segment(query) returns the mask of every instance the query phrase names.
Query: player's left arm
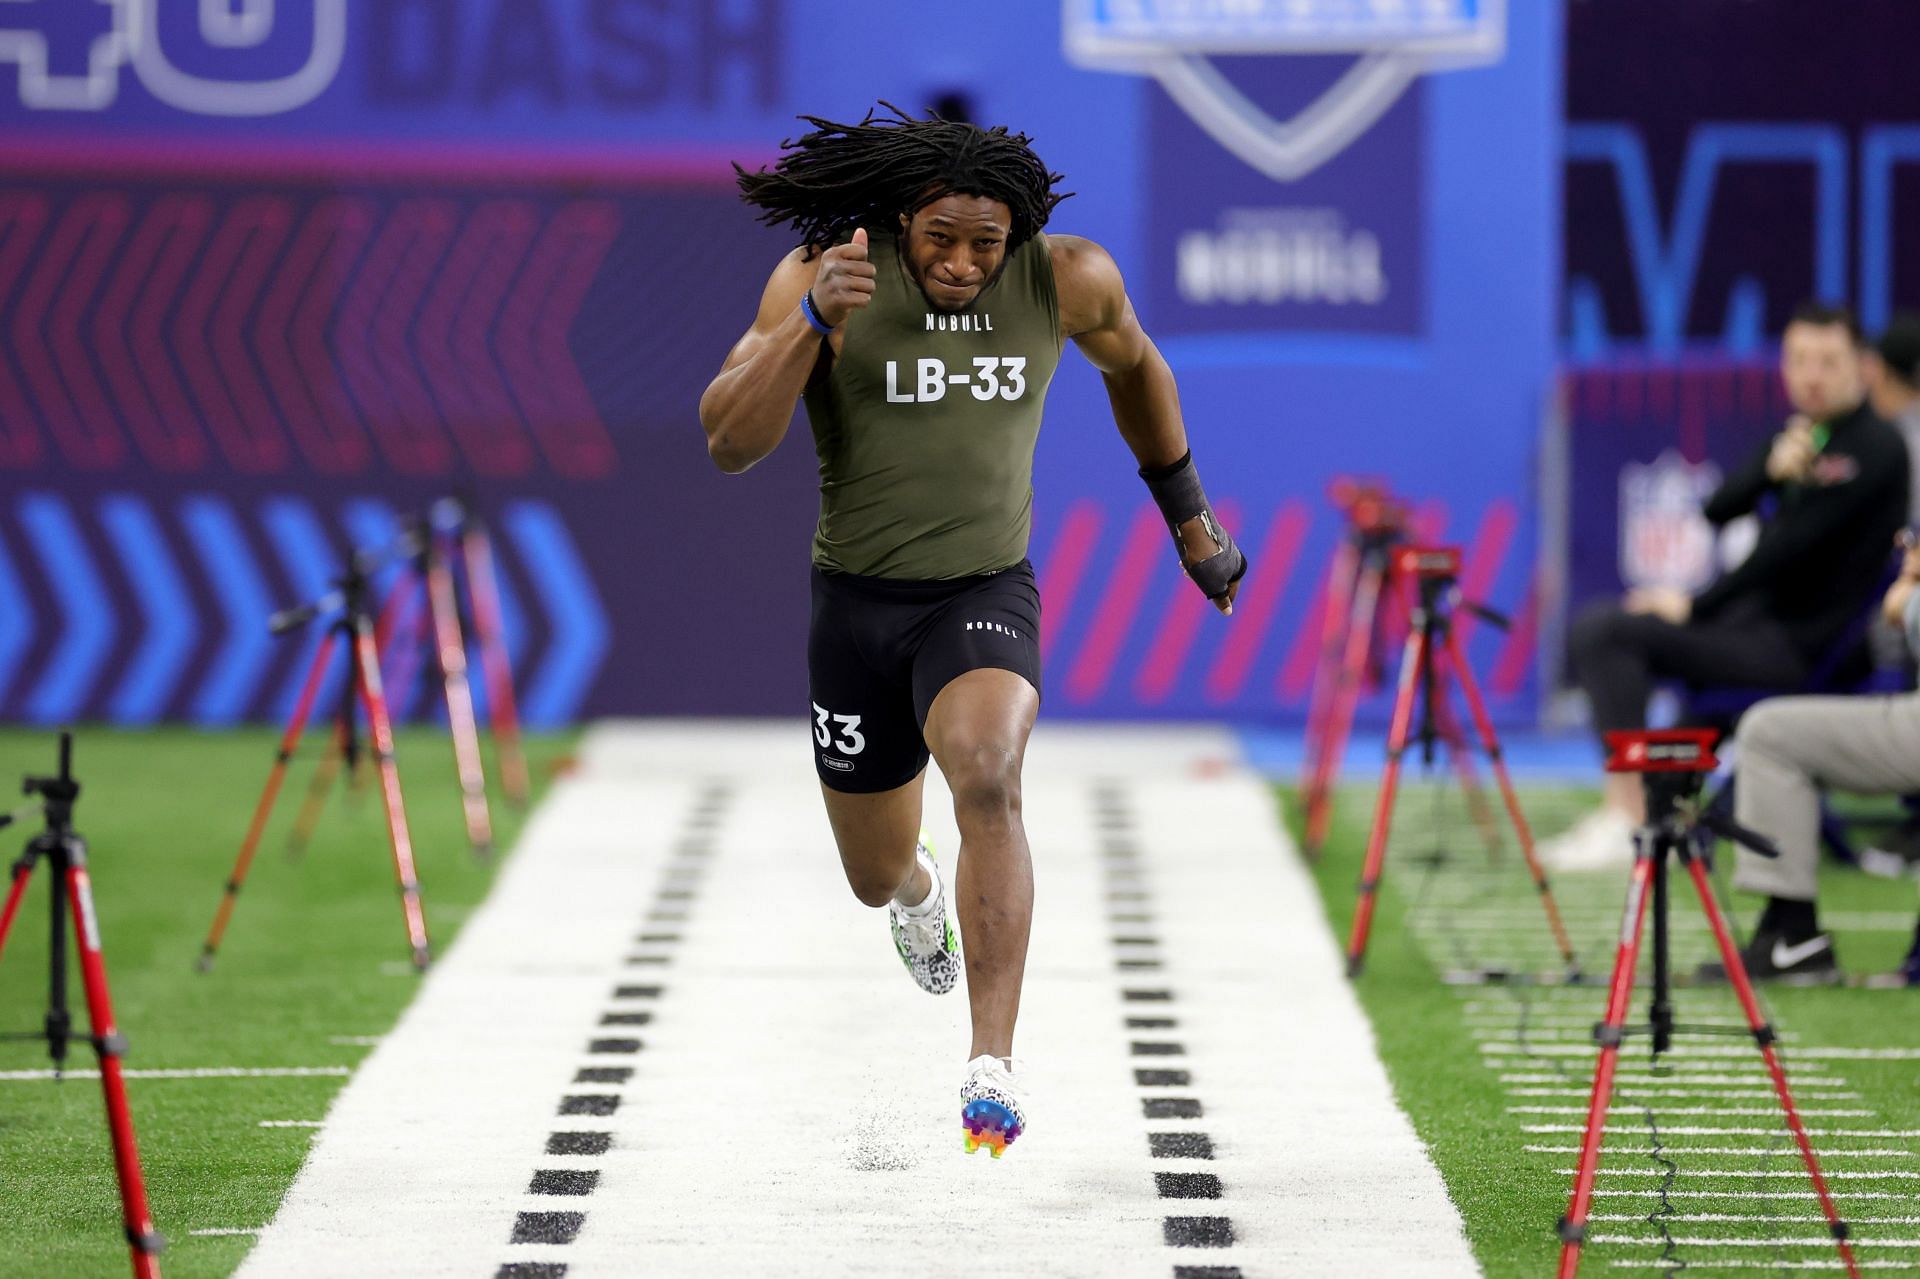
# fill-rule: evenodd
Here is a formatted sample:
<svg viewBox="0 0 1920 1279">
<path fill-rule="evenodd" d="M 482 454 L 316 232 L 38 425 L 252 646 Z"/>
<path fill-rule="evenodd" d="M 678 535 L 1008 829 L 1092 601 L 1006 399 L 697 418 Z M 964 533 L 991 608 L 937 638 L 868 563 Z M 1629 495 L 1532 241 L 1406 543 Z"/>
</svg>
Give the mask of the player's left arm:
<svg viewBox="0 0 1920 1279">
<path fill-rule="evenodd" d="M 1053 234 L 1047 237 L 1064 332 L 1102 374 L 1116 424 L 1172 531 L 1187 573 L 1222 613 L 1229 613 L 1247 567 L 1246 558 L 1217 521 L 1201 487 L 1185 431 L 1175 380 L 1170 367 L 1139 324 L 1117 265 L 1101 246 L 1079 237 Z"/>
</svg>

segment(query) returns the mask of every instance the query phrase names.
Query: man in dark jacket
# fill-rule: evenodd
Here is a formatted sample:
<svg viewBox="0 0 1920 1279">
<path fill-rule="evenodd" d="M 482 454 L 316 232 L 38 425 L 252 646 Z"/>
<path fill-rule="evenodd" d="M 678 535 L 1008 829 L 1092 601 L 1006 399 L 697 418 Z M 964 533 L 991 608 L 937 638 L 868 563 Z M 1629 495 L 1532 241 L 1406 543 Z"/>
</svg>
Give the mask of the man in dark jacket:
<svg viewBox="0 0 1920 1279">
<path fill-rule="evenodd" d="M 1727 479 L 1703 511 L 1716 527 L 1752 513 L 1764 518 L 1753 553 L 1695 597 L 1671 588 L 1644 588 L 1583 612 L 1568 636 L 1573 675 L 1588 694 L 1597 731 L 1644 727 L 1648 697 L 1656 680 L 1796 690 L 1881 595 L 1894 536 L 1909 514 L 1909 464 L 1904 440 L 1865 401 L 1862 333 L 1846 309 L 1808 304 L 1797 310 L 1782 339 L 1782 377 L 1795 412 L 1784 429 Z M 1543 856 L 1563 870 L 1619 863 L 1629 855 L 1631 830 L 1644 812 L 1637 777 L 1612 774 L 1602 808 L 1544 847 Z"/>
</svg>

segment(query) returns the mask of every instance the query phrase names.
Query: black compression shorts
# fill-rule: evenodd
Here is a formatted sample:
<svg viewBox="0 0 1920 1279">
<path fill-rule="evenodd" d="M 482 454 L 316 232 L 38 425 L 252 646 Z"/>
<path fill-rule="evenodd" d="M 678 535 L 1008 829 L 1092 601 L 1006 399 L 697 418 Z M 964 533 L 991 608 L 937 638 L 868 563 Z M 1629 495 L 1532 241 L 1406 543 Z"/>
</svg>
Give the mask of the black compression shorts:
<svg viewBox="0 0 1920 1279">
<path fill-rule="evenodd" d="M 1031 564 L 1025 560 L 1006 569 L 980 576 L 936 581 L 895 580 L 813 570 L 808 662 L 816 768 L 823 783 L 835 791 L 869 793 L 889 790 L 910 782 L 925 766 L 930 755 L 921 731 L 935 697 L 952 679 L 977 668 L 1012 670 L 1040 691 L 1039 596 Z"/>
</svg>

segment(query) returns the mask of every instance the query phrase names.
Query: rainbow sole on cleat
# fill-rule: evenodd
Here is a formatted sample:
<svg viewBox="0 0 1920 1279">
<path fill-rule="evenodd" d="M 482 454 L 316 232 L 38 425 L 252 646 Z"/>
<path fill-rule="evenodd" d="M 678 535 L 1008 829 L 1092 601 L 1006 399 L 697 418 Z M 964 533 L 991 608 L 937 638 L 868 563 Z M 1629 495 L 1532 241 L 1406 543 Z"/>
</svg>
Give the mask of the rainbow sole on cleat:
<svg viewBox="0 0 1920 1279">
<path fill-rule="evenodd" d="M 965 1151 L 970 1154 L 984 1147 L 997 1159 L 1019 1136 L 1023 1129 L 1019 1119 L 1010 1109 L 996 1102 L 982 1099 L 969 1102 L 964 1106 L 962 1116 Z"/>
</svg>

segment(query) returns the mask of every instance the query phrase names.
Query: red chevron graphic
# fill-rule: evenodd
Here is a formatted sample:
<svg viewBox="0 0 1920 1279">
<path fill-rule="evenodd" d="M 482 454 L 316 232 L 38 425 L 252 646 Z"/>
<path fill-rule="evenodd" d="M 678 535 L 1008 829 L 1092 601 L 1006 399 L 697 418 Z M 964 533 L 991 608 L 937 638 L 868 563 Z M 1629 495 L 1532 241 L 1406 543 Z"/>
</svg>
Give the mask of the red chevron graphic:
<svg viewBox="0 0 1920 1279">
<path fill-rule="evenodd" d="M 378 449 L 396 471 L 415 475 L 443 473 L 450 461 L 451 449 L 429 418 L 438 418 L 431 400 L 418 378 L 406 342 L 406 326 L 435 264 L 440 260 L 453 216 L 445 201 L 420 199 L 402 202 L 389 214 L 361 264 L 332 333 L 353 390 Z"/>
<path fill-rule="evenodd" d="M 1091 626 L 1066 681 L 1067 694 L 1076 702 L 1092 701 L 1104 690 L 1152 576 L 1153 561 L 1164 545 L 1170 547 L 1165 522 L 1156 508 L 1148 504 L 1138 511 L 1103 592 Z"/>
<path fill-rule="evenodd" d="M 81 335 L 84 316 L 132 217 L 125 199 L 115 193 L 74 202 L 68 216 L 93 215 L 93 232 L 55 298 L 51 310 L 49 334 L 59 367 L 74 402 L 81 434 L 75 446 L 85 448 L 93 466 L 114 466 L 125 458 L 128 445 L 110 408 L 107 394 L 96 372 L 90 345 Z"/>
<path fill-rule="evenodd" d="M 453 203 L 433 198 L 403 201 L 393 212 L 393 222 L 411 229 L 412 238 L 376 316 L 374 351 L 393 397 L 388 409 L 393 416 L 384 430 L 403 430 L 410 436 L 406 447 L 417 473 L 439 474 L 451 469 L 452 446 L 441 428 L 444 421 L 422 379 L 409 342 L 414 316 L 437 266 L 443 259 L 457 219 Z"/>
<path fill-rule="evenodd" d="M 231 210 L 219 226 L 175 313 L 173 347 L 196 402 L 226 460 L 239 471 L 258 473 L 284 469 L 288 449 L 274 422 L 248 419 L 258 411 L 246 398 L 236 402 L 238 388 L 231 386 L 215 360 L 214 310 L 224 296 L 235 291 L 250 300 L 279 241 L 269 231 L 265 245 L 258 233 L 258 202 L 247 201 Z M 223 326 L 231 322 L 230 312 L 223 308 L 218 322 Z"/>
<path fill-rule="evenodd" d="M 1238 696 L 1246 684 L 1289 583 L 1311 520 L 1304 502 L 1289 499 L 1274 513 L 1236 604 L 1233 622 L 1205 681 L 1205 692 L 1210 701 L 1221 704 Z"/>
<path fill-rule="evenodd" d="M 430 451 L 419 450 L 405 422 L 395 422 L 396 393 L 387 386 L 388 363 L 376 357 L 376 324 L 382 298 L 402 267 L 417 235 L 411 219 L 397 211 L 386 216 L 354 274 L 331 331 L 333 347 L 339 354 L 347 385 L 358 405 L 377 449 L 395 470 L 409 474 L 432 473 Z"/>
<path fill-rule="evenodd" d="M 619 229 L 619 215 L 613 204 L 584 200 L 565 206 L 552 217 L 504 309 L 497 338 L 499 355 L 517 399 L 551 468 L 569 478 L 593 478 L 610 474 L 618 460 L 614 448 L 572 355 L 568 337 L 574 320 Z"/>
<path fill-rule="evenodd" d="M 1134 695 L 1144 704 L 1159 704 L 1169 696 L 1179 677 L 1202 623 L 1216 609 L 1189 581 L 1183 580 L 1176 585 L 1163 617 L 1161 626 L 1134 682 Z M 1219 504 L 1215 512 L 1228 533 L 1238 539 L 1241 532 L 1240 508 L 1237 502 L 1227 498 Z"/>
<path fill-rule="evenodd" d="M 38 265 L 22 295 L 14 318 L 14 339 L 29 386 L 58 447 L 71 464 L 89 468 L 109 467 L 124 459 L 127 445 L 105 411 L 105 397 L 94 378 L 78 330 L 80 314 L 128 220 L 125 201 L 114 195 L 93 195 L 77 200 L 58 217 Z M 70 396 L 66 383 L 71 383 L 81 405 Z"/>
<path fill-rule="evenodd" d="M 0 278 L 0 306 L 9 298 L 48 217 L 47 200 L 36 192 L 0 193 Z M 44 449 L 37 420 L 13 371 L 4 343 L 0 343 L 0 468 L 25 468 L 38 462 Z"/>
<path fill-rule="evenodd" d="M 121 415 L 144 459 L 160 471 L 193 471 L 203 465 L 209 447 L 167 357 L 162 336 L 162 320 L 212 220 L 211 206 L 204 198 L 173 195 L 155 200 L 141 220 L 107 286 L 94 318 L 93 336 L 101 367 Z"/>
<path fill-rule="evenodd" d="M 1504 499 L 1495 499 L 1488 506 L 1466 555 L 1460 579 L 1464 599 L 1491 604 L 1487 597 L 1498 577 L 1518 525 L 1518 517 L 1512 503 Z M 1460 610 L 1455 621 L 1455 629 L 1464 651 L 1478 618 L 1468 610 Z"/>
<path fill-rule="evenodd" d="M 1055 538 L 1050 556 L 1036 577 L 1043 608 L 1041 647 L 1043 661 L 1048 660 L 1072 610 L 1081 580 L 1097 541 L 1102 522 L 1101 506 L 1095 499 L 1079 499 L 1070 506 Z"/>
<path fill-rule="evenodd" d="M 285 471 L 292 451 L 248 351 L 249 319 L 265 282 L 291 230 L 293 214 L 288 202 L 282 197 L 258 196 L 239 202 L 229 216 L 228 225 L 248 230 L 246 247 L 212 317 L 212 352 L 248 433 L 251 452 L 260 470 Z"/>
<path fill-rule="evenodd" d="M 1511 697 L 1519 692 L 1537 656 L 1540 599 L 1538 583 L 1530 580 L 1521 607 L 1514 616 L 1513 623 L 1491 674 L 1489 685 L 1495 697 Z"/>
<path fill-rule="evenodd" d="M 525 255 L 539 222 L 535 211 L 527 201 L 487 202 L 474 212 L 455 243 L 414 329 L 420 363 L 456 442 L 476 473 L 491 476 L 525 475 L 534 460 L 533 446 L 523 430 L 511 395 L 486 347 L 486 336 L 508 286 Z"/>
<path fill-rule="evenodd" d="M 275 309 L 263 312 L 263 353 L 272 369 L 273 386 L 286 390 L 290 403 L 297 387 L 309 398 L 315 413 L 309 418 L 288 413 L 303 454 L 319 469 L 338 475 L 366 469 L 372 448 L 328 343 L 328 330 L 345 285 L 372 233 L 375 215 L 369 201 L 337 196 L 316 206 L 301 231 L 282 276 L 293 315 L 284 351 L 279 328 L 279 296 L 271 298 Z M 296 368 L 286 368 L 288 358 Z"/>
<path fill-rule="evenodd" d="M 1290 703 L 1311 692 L 1311 684 L 1320 656 L 1326 622 L 1327 603 L 1334 572 L 1341 562 L 1337 553 L 1329 556 L 1327 568 L 1321 576 L 1308 611 L 1295 635 L 1295 640 L 1281 669 L 1278 691 L 1281 701 Z M 1344 538 L 1348 535 L 1343 528 L 1339 537 Z"/>
</svg>

